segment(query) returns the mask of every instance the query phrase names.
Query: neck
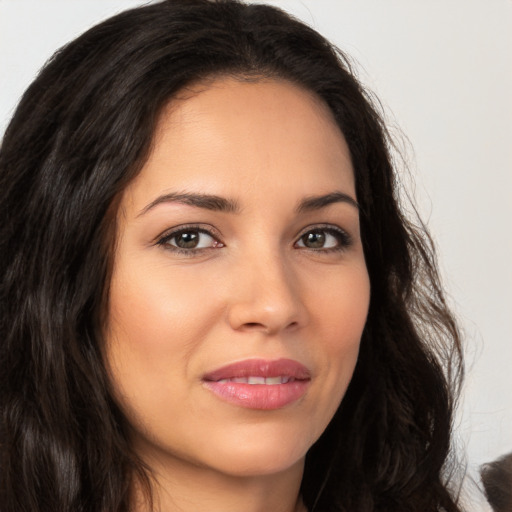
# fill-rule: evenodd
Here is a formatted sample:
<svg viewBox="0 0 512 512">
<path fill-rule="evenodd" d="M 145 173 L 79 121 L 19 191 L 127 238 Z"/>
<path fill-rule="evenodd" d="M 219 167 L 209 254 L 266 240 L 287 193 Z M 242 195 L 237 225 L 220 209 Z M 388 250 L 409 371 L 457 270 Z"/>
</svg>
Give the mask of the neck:
<svg viewBox="0 0 512 512">
<path fill-rule="evenodd" d="M 149 464 L 153 469 L 152 489 L 155 512 L 196 512 L 201 509 L 210 512 L 275 512 L 307 512 L 299 495 L 300 487 L 303 471 L 303 459 L 291 467 L 277 474 L 250 476 L 238 476 L 228 475 L 180 461 L 178 468 L 175 462 L 171 465 L 165 464 Z M 149 508 L 141 490 L 135 491 L 136 497 L 135 512 L 149 512 Z"/>
</svg>

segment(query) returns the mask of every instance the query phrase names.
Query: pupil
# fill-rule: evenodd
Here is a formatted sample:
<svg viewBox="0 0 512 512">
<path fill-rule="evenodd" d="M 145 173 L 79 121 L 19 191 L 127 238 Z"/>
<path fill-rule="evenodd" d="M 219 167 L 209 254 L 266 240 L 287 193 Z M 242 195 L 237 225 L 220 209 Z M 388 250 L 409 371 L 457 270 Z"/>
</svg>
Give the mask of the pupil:
<svg viewBox="0 0 512 512">
<path fill-rule="evenodd" d="M 306 235 L 304 242 L 307 247 L 314 248 L 321 248 L 324 246 L 325 242 L 325 234 L 322 232 L 311 232 Z"/>
<path fill-rule="evenodd" d="M 176 236 L 176 245 L 181 248 L 194 248 L 197 246 L 199 239 L 198 233 L 192 232 L 185 232 L 187 233 L 182 233 Z"/>
</svg>

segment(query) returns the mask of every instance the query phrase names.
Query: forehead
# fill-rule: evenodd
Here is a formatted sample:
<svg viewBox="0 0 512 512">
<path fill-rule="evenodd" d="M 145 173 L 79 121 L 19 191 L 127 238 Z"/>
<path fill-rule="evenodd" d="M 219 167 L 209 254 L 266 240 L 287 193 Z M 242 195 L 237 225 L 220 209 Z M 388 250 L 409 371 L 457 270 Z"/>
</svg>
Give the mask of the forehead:
<svg viewBox="0 0 512 512">
<path fill-rule="evenodd" d="M 175 190 L 191 190 L 214 194 L 237 194 L 241 190 L 268 190 L 270 185 L 276 195 L 289 193 L 293 187 L 298 194 L 311 195 L 330 192 L 333 187 L 354 193 L 354 180 L 349 151 L 345 140 L 328 107 L 314 94 L 288 82 L 275 80 L 244 81 L 226 78 L 184 89 L 163 111 L 158 122 L 148 160 L 130 188 L 136 196 L 146 196 L 170 189 Z"/>
</svg>

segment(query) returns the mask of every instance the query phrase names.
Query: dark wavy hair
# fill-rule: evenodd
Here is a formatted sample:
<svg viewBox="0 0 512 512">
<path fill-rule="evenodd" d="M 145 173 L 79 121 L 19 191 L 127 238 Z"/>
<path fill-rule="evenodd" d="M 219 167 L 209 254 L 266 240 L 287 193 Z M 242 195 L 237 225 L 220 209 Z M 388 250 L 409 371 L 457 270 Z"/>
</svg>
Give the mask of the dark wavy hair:
<svg viewBox="0 0 512 512">
<path fill-rule="evenodd" d="M 494 512 L 510 512 L 512 509 L 512 452 L 511 452 L 490 463 L 484 464 L 480 470 L 481 478 L 484 488 L 485 495 Z"/>
<path fill-rule="evenodd" d="M 401 209 L 396 171 L 393 167 L 392 145 L 378 107 L 355 77 L 349 59 L 313 30 L 275 7 L 243 4 L 235 0 L 168 0 L 121 13 L 96 26 L 56 53 L 25 93 L 6 132 L 0 152 L 0 252 L 1 256 L 0 365 L 0 505 L 2 512 L 130 511 L 133 482 L 142 480 L 150 490 L 150 472 L 134 454 L 128 441 L 126 421 L 114 400 L 102 356 L 102 342 L 115 232 L 115 215 L 121 192 L 140 170 L 147 157 L 160 111 L 180 90 L 191 84 L 226 75 L 240 80 L 283 79 L 315 93 L 330 108 L 349 146 L 354 170 L 364 252 L 371 283 L 371 301 L 358 361 L 349 389 L 329 426 L 307 455 L 301 491 L 309 511 L 459 512 L 454 486 L 451 441 L 452 415 L 462 372 L 460 336 L 444 298 L 437 271 L 432 243 L 421 223 L 407 221 Z"/>
</svg>

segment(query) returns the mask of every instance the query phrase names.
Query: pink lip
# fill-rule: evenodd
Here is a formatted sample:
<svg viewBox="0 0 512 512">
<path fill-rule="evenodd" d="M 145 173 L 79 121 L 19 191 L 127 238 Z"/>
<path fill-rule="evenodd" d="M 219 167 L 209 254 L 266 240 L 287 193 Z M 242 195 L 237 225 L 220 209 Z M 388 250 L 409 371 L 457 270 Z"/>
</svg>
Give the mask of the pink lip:
<svg viewBox="0 0 512 512">
<path fill-rule="evenodd" d="M 206 374 L 203 378 L 203 382 L 206 387 L 221 399 L 239 406 L 252 409 L 269 410 L 282 408 L 298 400 L 305 394 L 310 383 L 311 376 L 309 371 L 304 365 L 289 359 L 282 359 L 271 361 L 259 359 L 250 359 L 225 366 Z M 248 378 L 249 377 L 272 378 L 283 377 L 285 382 L 266 384 L 252 384 L 241 382 L 233 382 L 228 379 Z"/>
</svg>

